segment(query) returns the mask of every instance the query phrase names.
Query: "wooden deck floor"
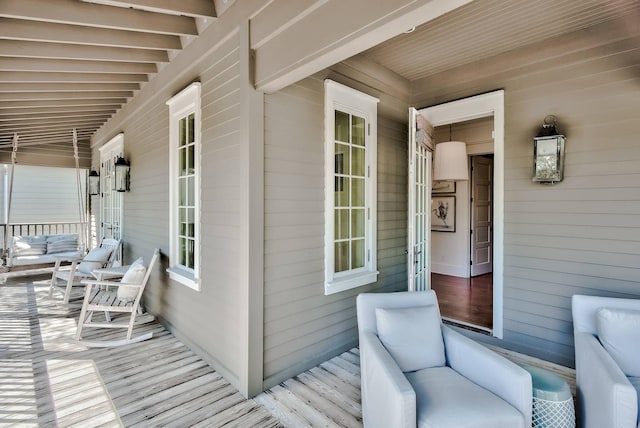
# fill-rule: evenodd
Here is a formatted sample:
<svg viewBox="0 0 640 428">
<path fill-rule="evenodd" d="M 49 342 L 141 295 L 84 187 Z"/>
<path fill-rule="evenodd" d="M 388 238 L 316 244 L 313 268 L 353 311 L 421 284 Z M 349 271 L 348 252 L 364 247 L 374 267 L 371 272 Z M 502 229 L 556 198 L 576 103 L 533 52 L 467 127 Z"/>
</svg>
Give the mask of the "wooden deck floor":
<svg viewBox="0 0 640 428">
<path fill-rule="evenodd" d="M 361 427 L 359 352 L 354 348 L 247 401 L 223 378 L 158 323 L 152 322 L 135 327 L 137 332 L 153 331 L 153 338 L 143 342 L 115 348 L 87 348 L 74 342 L 78 310 L 61 307 L 56 301 L 47 298 L 48 284 L 45 278 L 12 279 L 0 287 L 0 426 L 42 427 L 159 427 Z M 564 376 L 575 388 L 575 372 L 564 368 L 504 351 L 504 355 L 518 362 L 544 366 Z"/>
</svg>

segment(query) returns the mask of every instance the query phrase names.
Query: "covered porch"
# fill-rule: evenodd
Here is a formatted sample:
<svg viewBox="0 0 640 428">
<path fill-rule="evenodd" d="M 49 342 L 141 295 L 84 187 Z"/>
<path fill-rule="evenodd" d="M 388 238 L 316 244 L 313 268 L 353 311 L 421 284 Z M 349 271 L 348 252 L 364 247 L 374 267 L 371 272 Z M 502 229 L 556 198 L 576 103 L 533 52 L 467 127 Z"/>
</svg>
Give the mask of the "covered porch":
<svg viewBox="0 0 640 428">
<path fill-rule="evenodd" d="M 153 331 L 153 339 L 117 348 L 88 348 L 74 341 L 79 310 L 60 305 L 59 300 L 48 298 L 48 275 L 18 278 L 10 278 L 0 289 L 0 422 L 4 426 L 151 426 L 210 426 L 273 427 L 290 426 L 361 427 L 359 351 L 355 348 L 281 383 L 248 401 L 214 369 L 156 321 L 137 325 L 136 333 Z M 575 394 L 575 371 L 542 360 L 491 347 L 516 362 L 537 365 L 553 371 L 565 378 Z"/>
</svg>

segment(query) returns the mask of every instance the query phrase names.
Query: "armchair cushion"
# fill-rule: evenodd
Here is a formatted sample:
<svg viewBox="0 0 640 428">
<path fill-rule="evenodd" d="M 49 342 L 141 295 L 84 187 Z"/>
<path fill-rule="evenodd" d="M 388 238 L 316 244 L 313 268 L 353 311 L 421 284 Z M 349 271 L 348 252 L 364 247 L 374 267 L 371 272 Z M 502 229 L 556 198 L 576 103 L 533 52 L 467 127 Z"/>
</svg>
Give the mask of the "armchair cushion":
<svg viewBox="0 0 640 428">
<path fill-rule="evenodd" d="M 604 347 L 621 369 L 625 375 L 638 377 L 640 374 L 640 311 L 635 310 L 608 308 L 604 307 L 597 310 L 597 330 L 599 339 Z"/>
<path fill-rule="evenodd" d="M 434 367 L 405 374 L 416 393 L 417 401 L 417 427 L 460 427 L 525 428 L 525 417 L 516 409 L 500 398 L 467 379 L 449 367 Z"/>
<path fill-rule="evenodd" d="M 438 308 L 434 305 L 414 307 L 386 309 L 382 308 L 375 308 L 378 335 L 381 341 L 403 372 L 410 372 L 431 367 L 440 367 L 445 365 L 445 353 Z"/>
<path fill-rule="evenodd" d="M 101 268 L 107 261 L 111 253 L 111 250 L 105 248 L 97 247 L 89 252 L 83 259 L 83 260 L 78 266 L 77 270 L 82 273 L 86 275 L 90 275 L 93 270 Z"/>
<path fill-rule="evenodd" d="M 132 263 L 122 278 L 121 283 L 126 284 L 141 284 L 146 274 L 146 269 L 142 257 Z M 117 294 L 117 298 L 123 301 L 134 301 L 137 296 L 139 289 L 138 287 L 124 286 L 125 285 L 118 287 Z"/>
</svg>

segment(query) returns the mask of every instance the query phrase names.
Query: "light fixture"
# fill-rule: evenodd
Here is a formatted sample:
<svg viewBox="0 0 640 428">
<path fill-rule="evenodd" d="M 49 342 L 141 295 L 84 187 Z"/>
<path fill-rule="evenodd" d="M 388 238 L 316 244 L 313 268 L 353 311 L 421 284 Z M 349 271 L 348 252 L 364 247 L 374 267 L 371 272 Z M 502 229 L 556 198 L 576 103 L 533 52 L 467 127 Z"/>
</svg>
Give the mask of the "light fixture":
<svg viewBox="0 0 640 428">
<path fill-rule="evenodd" d="M 98 172 L 92 169 L 89 173 L 89 195 L 99 195 L 100 193 L 100 177 Z"/>
<path fill-rule="evenodd" d="M 114 165 L 114 190 L 118 192 L 130 191 L 129 184 L 130 164 L 125 158 L 120 156 L 117 159 Z"/>
<path fill-rule="evenodd" d="M 551 184 L 562 181 L 563 177 L 564 150 L 565 136 L 559 133 L 556 124 L 556 116 L 549 115 L 544 118 L 543 124 L 536 137 L 534 137 L 534 172 L 533 181 L 538 182 Z"/>
<path fill-rule="evenodd" d="M 449 141 L 436 144 L 435 149 L 434 172 L 433 181 L 463 181 L 469 179 L 468 172 L 468 164 L 466 148 L 466 143 L 458 141 Z M 451 125 L 449 125 L 450 135 L 451 140 Z"/>
</svg>

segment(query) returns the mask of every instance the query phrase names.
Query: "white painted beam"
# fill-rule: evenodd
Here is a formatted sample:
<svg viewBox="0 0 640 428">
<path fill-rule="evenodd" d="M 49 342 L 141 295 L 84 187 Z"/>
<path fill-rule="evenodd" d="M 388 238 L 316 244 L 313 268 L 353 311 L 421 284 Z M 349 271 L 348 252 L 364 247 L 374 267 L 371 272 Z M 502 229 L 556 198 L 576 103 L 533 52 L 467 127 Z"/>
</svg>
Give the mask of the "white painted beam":
<svg viewBox="0 0 640 428">
<path fill-rule="evenodd" d="M 126 98 L 96 98 L 94 99 L 67 99 L 45 100 L 13 101 L 3 101 L 0 105 L 0 112 L 5 109 L 9 109 L 18 111 L 46 107 L 54 108 L 61 107 L 77 107 L 98 106 L 110 106 L 117 108 L 128 102 Z"/>
<path fill-rule="evenodd" d="M 140 88 L 139 83 L 54 83 L 4 83 L 0 82 L 0 92 L 60 92 L 83 91 L 134 91 Z"/>
<path fill-rule="evenodd" d="M 56 59 L 30 58 L 19 58 L 11 57 L 0 60 L 0 71 L 42 72 L 67 72 L 103 73 L 126 74 L 130 73 L 147 74 L 152 74 L 157 72 L 156 64 L 148 63 L 101 61 L 68 60 Z"/>
<path fill-rule="evenodd" d="M 114 0 L 82 0 L 83 2 L 143 10 L 167 14 L 206 18 L 216 18 L 215 6 L 213 0 L 182 0 L 178 1 L 174 0 L 130 0 L 126 1 Z"/>
<path fill-rule="evenodd" d="M 97 90 L 75 91 L 69 90 L 66 92 L 61 90 L 54 92 L 39 92 L 29 91 L 23 92 L 19 91 L 5 92 L 0 91 L 0 102 L 11 101 L 56 100 L 106 99 L 129 98 L 133 98 L 134 92 L 129 90 L 123 91 L 124 90 L 104 91 Z"/>
<path fill-rule="evenodd" d="M 143 82 L 147 82 L 148 78 L 147 74 L 127 74 L 105 73 L 81 73 L 65 72 L 61 73 L 45 72 L 9 71 L 0 71 L 0 83 L 15 82 L 47 82 L 102 83 L 120 83 L 124 82 L 128 83 Z"/>
</svg>

